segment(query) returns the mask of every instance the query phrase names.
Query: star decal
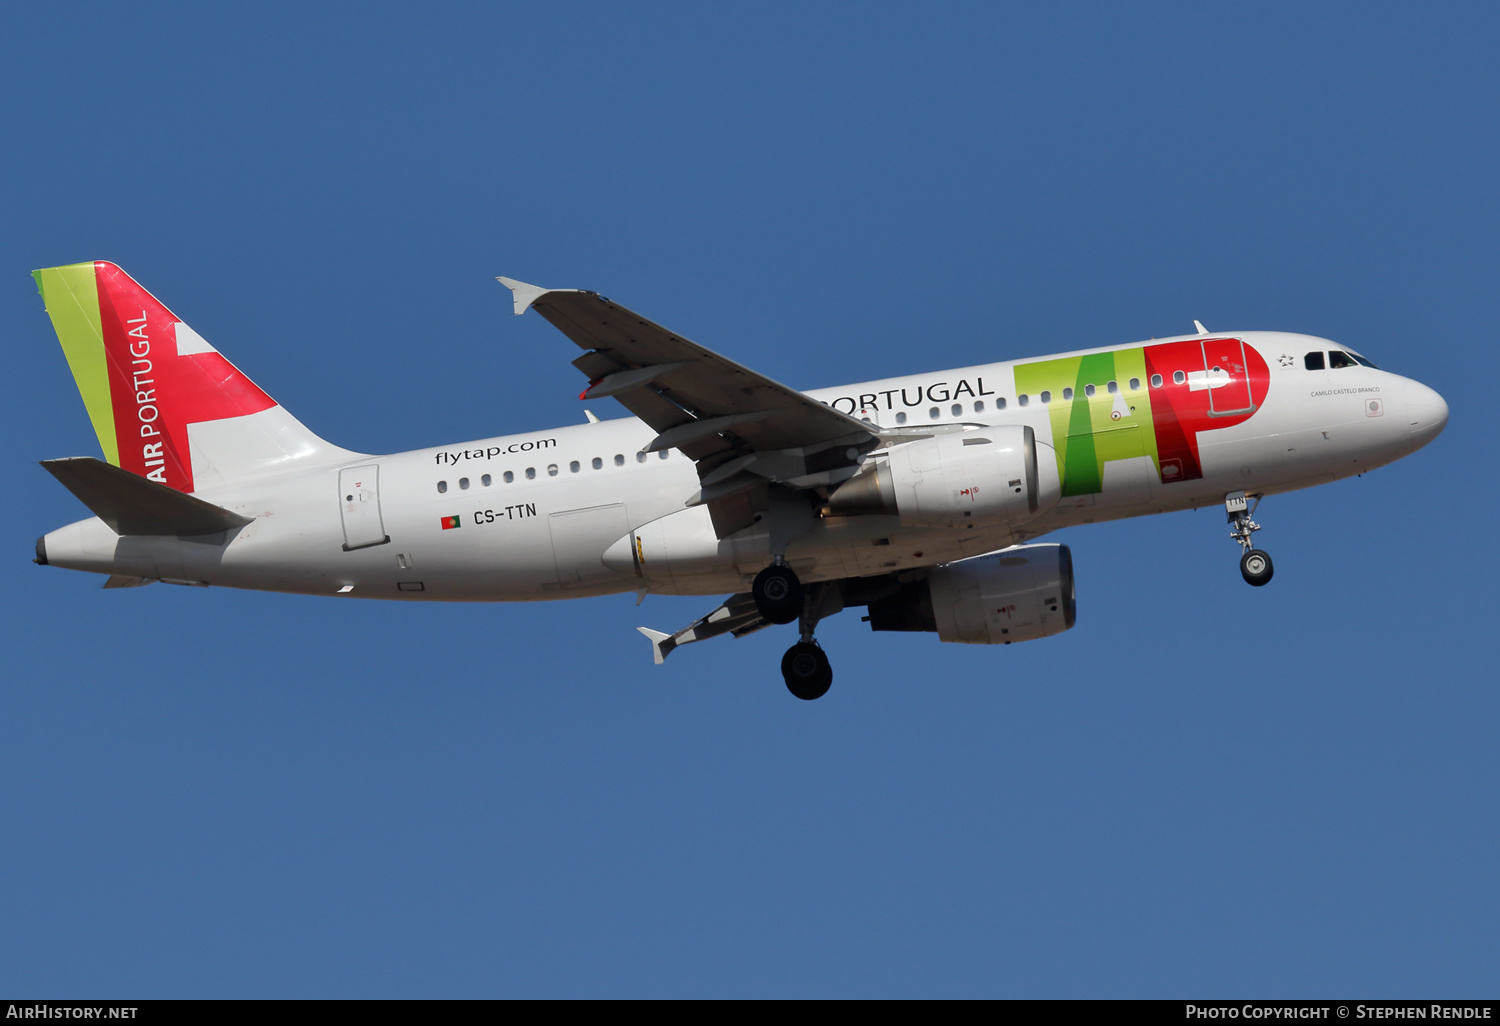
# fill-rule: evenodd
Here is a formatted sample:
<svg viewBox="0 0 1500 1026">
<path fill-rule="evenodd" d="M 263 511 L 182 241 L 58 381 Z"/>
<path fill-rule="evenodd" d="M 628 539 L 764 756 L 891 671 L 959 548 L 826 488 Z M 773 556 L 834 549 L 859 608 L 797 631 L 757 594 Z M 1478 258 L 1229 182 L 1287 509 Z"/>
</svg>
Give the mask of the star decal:
<svg viewBox="0 0 1500 1026">
<path fill-rule="evenodd" d="M 1289 367 L 1293 365 L 1295 361 L 1294 356 L 1287 354 L 1283 354 L 1278 358 L 1279 364 L 1283 367 Z"/>
</svg>

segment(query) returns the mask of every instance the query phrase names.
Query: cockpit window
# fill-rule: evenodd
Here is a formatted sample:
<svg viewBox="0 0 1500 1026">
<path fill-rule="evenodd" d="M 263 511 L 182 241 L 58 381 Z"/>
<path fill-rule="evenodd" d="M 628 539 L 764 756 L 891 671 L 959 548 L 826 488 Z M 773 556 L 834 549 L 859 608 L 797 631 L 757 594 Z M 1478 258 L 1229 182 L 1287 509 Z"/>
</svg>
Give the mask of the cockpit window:
<svg viewBox="0 0 1500 1026">
<path fill-rule="evenodd" d="M 1324 353 L 1320 351 L 1307 353 L 1304 359 L 1306 369 L 1311 370 L 1321 370 L 1325 369 Z"/>
<path fill-rule="evenodd" d="M 1368 367 L 1372 369 L 1379 369 L 1374 363 L 1361 355 L 1348 350 L 1348 355 L 1358 362 L 1360 365 Z"/>
<path fill-rule="evenodd" d="M 1356 362 L 1343 351 L 1333 350 L 1328 353 L 1330 369 L 1337 369 L 1357 366 Z"/>
</svg>

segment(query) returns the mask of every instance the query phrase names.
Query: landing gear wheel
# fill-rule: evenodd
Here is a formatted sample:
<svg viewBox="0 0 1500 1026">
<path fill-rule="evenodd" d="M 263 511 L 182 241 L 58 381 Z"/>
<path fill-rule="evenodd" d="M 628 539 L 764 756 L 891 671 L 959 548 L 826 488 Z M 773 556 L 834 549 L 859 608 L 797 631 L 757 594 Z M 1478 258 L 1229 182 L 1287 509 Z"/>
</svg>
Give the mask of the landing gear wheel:
<svg viewBox="0 0 1500 1026">
<path fill-rule="evenodd" d="M 792 695 L 804 701 L 810 701 L 821 697 L 829 690 L 832 680 L 832 670 L 827 656 L 817 644 L 810 642 L 799 642 L 786 651 L 782 661 L 782 671 L 787 686 Z"/>
<path fill-rule="evenodd" d="M 756 577 L 752 587 L 752 596 L 761 615 L 773 624 L 785 624 L 797 619 L 802 612 L 803 602 L 803 586 L 793 570 L 785 565 L 779 564 L 766 567 Z"/>
<path fill-rule="evenodd" d="M 1271 580 L 1274 572 L 1274 568 L 1270 557 L 1266 552 L 1256 549 L 1249 549 L 1242 557 L 1240 564 L 1240 570 L 1245 581 L 1249 584 L 1256 587 L 1263 586 Z"/>
</svg>

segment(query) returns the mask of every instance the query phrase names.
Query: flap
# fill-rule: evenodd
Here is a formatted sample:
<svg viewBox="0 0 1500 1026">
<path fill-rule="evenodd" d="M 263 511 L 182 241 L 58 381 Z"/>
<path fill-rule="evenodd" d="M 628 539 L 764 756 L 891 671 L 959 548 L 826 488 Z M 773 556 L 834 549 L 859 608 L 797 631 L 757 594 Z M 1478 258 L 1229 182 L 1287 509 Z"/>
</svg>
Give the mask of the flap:
<svg viewBox="0 0 1500 1026">
<path fill-rule="evenodd" d="M 79 457 L 42 461 L 42 465 L 114 531 L 121 535 L 168 535 L 189 536 L 216 533 L 248 525 L 251 519 L 91 457 Z"/>
<path fill-rule="evenodd" d="M 659 664 L 678 646 L 704 640 L 727 633 L 740 637 L 765 627 L 769 623 L 760 614 L 751 595 L 745 593 L 731 596 L 711 612 L 671 635 L 645 628 L 636 628 L 652 642 L 654 661 Z"/>
</svg>

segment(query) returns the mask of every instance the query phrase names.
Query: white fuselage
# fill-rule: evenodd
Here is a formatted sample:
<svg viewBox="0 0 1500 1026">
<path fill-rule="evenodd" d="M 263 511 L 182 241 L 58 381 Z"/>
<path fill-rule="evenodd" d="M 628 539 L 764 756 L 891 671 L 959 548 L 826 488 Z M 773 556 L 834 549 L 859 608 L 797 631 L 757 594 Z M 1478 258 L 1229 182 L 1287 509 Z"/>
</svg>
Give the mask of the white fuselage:
<svg viewBox="0 0 1500 1026">
<path fill-rule="evenodd" d="M 629 417 L 381 456 L 347 455 L 202 487 L 197 496 L 255 520 L 237 531 L 198 538 L 119 536 L 95 517 L 55 531 L 44 538 L 47 561 L 56 566 L 149 579 L 303 593 L 409 600 L 524 601 L 632 591 L 707 594 L 741 591 L 770 558 L 768 539 L 753 526 L 722 542 L 714 538 L 706 507 L 684 507 L 700 486 L 693 462 L 677 451 L 643 454 L 656 431 Z M 1241 423 L 1199 435 L 1202 478 L 1163 483 L 1157 474 L 1106 468 L 1101 492 L 1069 496 L 1023 527 L 968 530 L 903 528 L 895 516 L 822 517 L 789 544 L 786 557 L 804 581 L 866 576 L 962 559 L 1082 523 L 1218 504 L 1228 492 L 1276 493 L 1357 474 L 1400 458 L 1436 436 L 1441 399 L 1420 383 L 1367 366 L 1308 371 L 1302 354 L 1335 345 L 1303 335 L 1255 332 L 1236 335 L 1268 357 L 1271 384 L 1257 410 Z M 903 412 L 909 428 L 938 424 L 1029 425 L 1040 443 L 1055 440 L 1048 405 L 1016 403 L 1015 363 L 1004 362 L 809 392 L 809 396 L 889 428 Z M 692 558 L 643 563 L 604 556 L 631 532 L 671 515 L 665 530 Z M 389 540 L 349 547 L 351 516 Z M 349 496 L 355 477 L 366 496 L 356 512 Z"/>
</svg>

